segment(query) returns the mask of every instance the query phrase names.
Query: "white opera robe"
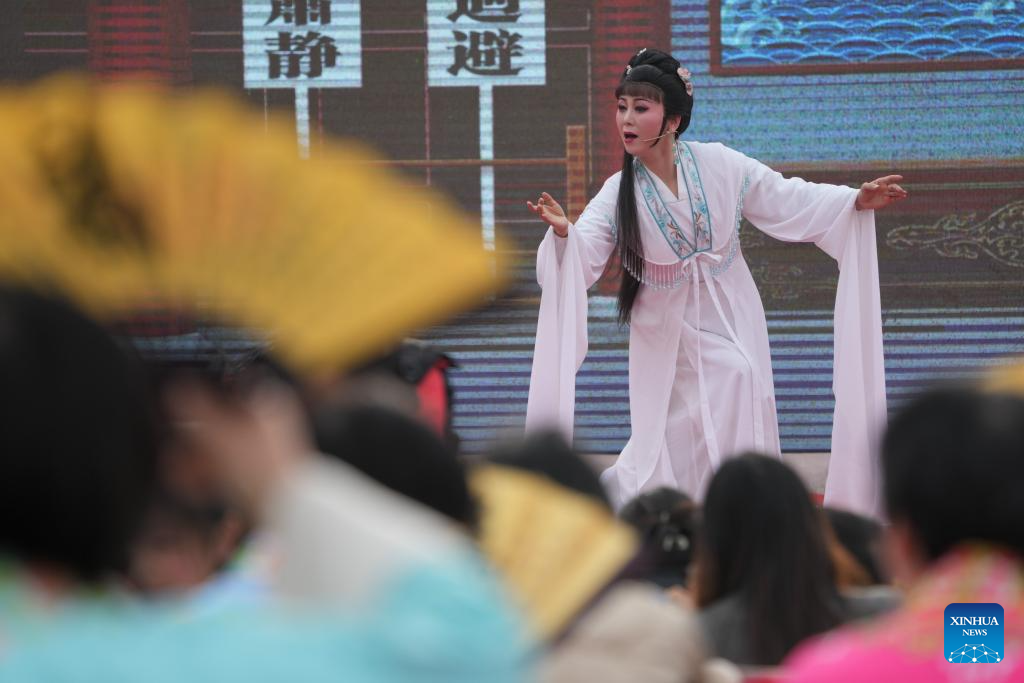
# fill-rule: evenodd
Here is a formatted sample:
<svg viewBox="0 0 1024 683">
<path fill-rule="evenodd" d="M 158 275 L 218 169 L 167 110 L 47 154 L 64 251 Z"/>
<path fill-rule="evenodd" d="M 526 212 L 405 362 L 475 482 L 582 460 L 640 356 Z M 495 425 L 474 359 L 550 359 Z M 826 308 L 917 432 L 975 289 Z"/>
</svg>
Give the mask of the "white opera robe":
<svg viewBox="0 0 1024 683">
<path fill-rule="evenodd" d="M 661 486 L 677 487 L 700 499 L 722 460 L 749 449 L 779 456 L 780 448 L 767 326 L 762 303 L 738 241 L 742 216 L 772 237 L 790 242 L 812 242 L 836 260 L 840 271 L 835 311 L 834 390 L 836 402 L 825 503 L 876 517 L 880 515 L 879 482 L 873 446 L 885 423 L 886 402 L 874 212 L 855 210 L 856 189 L 786 178 L 755 160 L 717 143 L 678 142 L 676 148 L 678 198 L 639 162 L 635 166 L 637 211 L 644 253 L 641 286 L 632 311 L 629 335 L 629 400 L 632 435 L 614 465 L 601 475 L 616 508 L 640 493 Z M 616 245 L 616 205 L 621 172 L 610 177 L 563 239 L 549 230 L 538 250 L 537 275 L 542 292 L 526 419 L 527 431 L 555 427 L 572 439 L 576 375 L 587 351 L 587 290 L 597 281 Z"/>
</svg>

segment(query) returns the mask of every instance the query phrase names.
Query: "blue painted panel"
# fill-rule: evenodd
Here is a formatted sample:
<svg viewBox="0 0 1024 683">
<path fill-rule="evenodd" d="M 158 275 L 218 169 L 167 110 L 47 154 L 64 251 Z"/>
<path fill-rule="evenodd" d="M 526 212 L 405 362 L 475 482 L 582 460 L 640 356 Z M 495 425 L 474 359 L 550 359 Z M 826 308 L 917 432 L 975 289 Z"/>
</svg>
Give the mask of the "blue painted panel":
<svg viewBox="0 0 1024 683">
<path fill-rule="evenodd" d="M 887 62 L 948 62 L 954 69 L 956 64 L 973 61 L 1024 58 L 1024 4 L 1011 1 L 918 0 L 896 3 L 880 0 L 822 3 L 815 0 L 722 0 L 719 11 L 721 66 L 773 66 L 823 64 L 861 64 L 866 66 Z"/>
<path fill-rule="evenodd" d="M 693 117 L 687 136 L 706 141 L 719 141 L 772 164 L 827 161 L 896 163 L 906 160 L 940 160 L 1008 158 L 1024 158 L 1024 69 L 961 71 L 922 71 L 909 67 L 904 71 L 798 75 L 712 76 L 709 2 L 673 0 L 671 50 L 692 71 L 696 90 Z M 817 26 L 826 36 L 821 41 L 832 41 L 831 32 L 846 31 L 847 36 L 868 38 L 870 30 L 887 30 L 896 37 L 901 27 L 884 23 L 902 3 L 888 3 L 884 13 L 875 15 L 860 27 L 848 17 L 837 27 Z M 985 3 L 937 3 L 945 8 L 942 21 L 953 21 L 962 16 L 954 8 Z M 842 11 L 852 3 L 813 3 Z M 1016 51 L 1023 31 L 1019 29 L 1010 51 Z M 989 49 L 998 53 L 996 37 L 990 36 Z M 1020 15 L 1023 3 L 1017 2 L 1013 11 Z M 817 39 L 810 36 L 805 41 L 813 47 Z"/>
</svg>

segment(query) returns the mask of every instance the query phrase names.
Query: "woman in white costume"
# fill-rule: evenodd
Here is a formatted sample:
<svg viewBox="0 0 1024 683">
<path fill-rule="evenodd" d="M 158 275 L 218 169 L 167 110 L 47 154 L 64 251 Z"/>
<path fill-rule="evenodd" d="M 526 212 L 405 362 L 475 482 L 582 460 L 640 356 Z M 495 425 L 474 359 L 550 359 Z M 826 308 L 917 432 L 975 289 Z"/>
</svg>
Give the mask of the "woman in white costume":
<svg viewBox="0 0 1024 683">
<path fill-rule="evenodd" d="M 623 170 L 610 177 L 574 225 L 547 192 L 527 206 L 551 226 L 538 250 L 537 271 L 542 293 L 527 413 L 527 429 L 555 426 L 572 436 L 576 374 L 587 350 L 587 290 L 600 276 L 614 250 L 623 264 L 618 304 L 620 322 L 629 323 L 629 394 L 632 434 L 620 457 L 601 477 L 617 507 L 642 492 L 666 484 L 700 497 L 723 458 L 748 450 L 780 455 L 779 438 L 766 321 L 760 298 L 740 248 L 738 230 L 743 217 L 768 234 L 784 241 L 813 242 L 839 262 L 840 274 L 835 315 L 835 414 L 826 502 L 864 513 L 878 514 L 877 483 L 869 445 L 886 418 L 874 211 L 906 196 L 897 176 L 885 176 L 855 189 L 785 178 L 757 161 L 717 143 L 684 142 L 678 139 L 689 123 L 693 100 L 689 73 L 669 54 L 644 48 L 629 61 L 617 90 L 617 125 L 624 149 Z"/>
</svg>

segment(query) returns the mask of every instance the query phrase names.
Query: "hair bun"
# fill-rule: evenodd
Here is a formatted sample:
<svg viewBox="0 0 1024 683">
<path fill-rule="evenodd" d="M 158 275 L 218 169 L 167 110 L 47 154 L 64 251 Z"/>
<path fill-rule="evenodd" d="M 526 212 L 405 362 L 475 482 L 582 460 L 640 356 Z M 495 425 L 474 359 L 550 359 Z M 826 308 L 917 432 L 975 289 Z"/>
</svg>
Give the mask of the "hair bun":
<svg viewBox="0 0 1024 683">
<path fill-rule="evenodd" d="M 629 62 L 630 67 L 636 67 L 644 65 L 649 65 L 657 68 L 663 73 L 671 74 L 677 71 L 681 66 L 679 62 L 669 54 L 659 50 L 651 48 L 643 48 L 632 57 Z"/>
</svg>

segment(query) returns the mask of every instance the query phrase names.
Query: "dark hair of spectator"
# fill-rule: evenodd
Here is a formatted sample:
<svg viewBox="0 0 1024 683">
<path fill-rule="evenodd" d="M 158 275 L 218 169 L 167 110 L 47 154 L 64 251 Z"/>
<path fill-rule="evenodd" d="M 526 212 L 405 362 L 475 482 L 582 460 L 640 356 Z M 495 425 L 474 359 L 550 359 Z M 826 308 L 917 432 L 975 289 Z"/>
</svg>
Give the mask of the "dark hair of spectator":
<svg viewBox="0 0 1024 683">
<path fill-rule="evenodd" d="M 0 288 L 0 413 L 4 418 L 0 436 L 0 552 L 18 561 L 65 570 L 84 582 L 95 582 L 127 566 L 129 548 L 155 484 L 157 449 L 153 405 L 141 365 L 96 324 L 61 300 L 21 290 Z"/>
<path fill-rule="evenodd" d="M 557 484 L 584 495 L 599 503 L 606 508 L 611 509 L 610 502 L 597 474 L 565 440 L 559 433 L 552 431 L 532 434 L 523 440 L 501 446 L 492 453 L 488 460 L 493 463 L 528 471 L 540 475 Z"/>
<path fill-rule="evenodd" d="M 745 613 L 751 652 L 758 665 L 776 665 L 801 640 L 836 626 L 841 620 L 841 605 L 818 511 L 814 508 L 808 491 L 795 472 L 777 459 L 752 453 L 728 460 L 713 477 L 704 502 L 698 560 L 697 603 L 702 609 L 727 596 L 738 596 Z"/>
<path fill-rule="evenodd" d="M 847 511 L 827 507 L 824 511 L 836 539 L 866 573 L 869 581 L 874 585 L 889 583 L 880 557 L 882 536 L 882 527 L 878 522 L 870 518 Z"/>
<path fill-rule="evenodd" d="M 688 582 L 688 571 L 695 552 L 698 520 L 698 508 L 689 496 L 678 490 L 666 487 L 662 487 L 638 496 L 626 504 L 619 512 L 619 517 L 636 529 L 642 542 L 641 553 L 649 565 L 648 580 L 666 588 L 679 585 L 686 586 Z"/>
<path fill-rule="evenodd" d="M 327 404 L 319 408 L 314 419 L 316 441 L 321 452 L 335 457 L 355 467 L 384 485 L 447 516 L 471 530 L 476 530 L 477 507 L 469 489 L 465 468 L 456 455 L 429 427 L 396 411 L 378 406 L 342 406 Z"/>
<path fill-rule="evenodd" d="M 1001 545 L 1024 555 L 1024 408 L 1024 397 L 985 393 L 959 388 L 941 388 L 927 393 L 908 404 L 890 423 L 882 448 L 882 463 L 885 499 L 890 519 L 908 522 L 930 559 L 936 559 L 964 541 L 983 541 Z"/>
</svg>

